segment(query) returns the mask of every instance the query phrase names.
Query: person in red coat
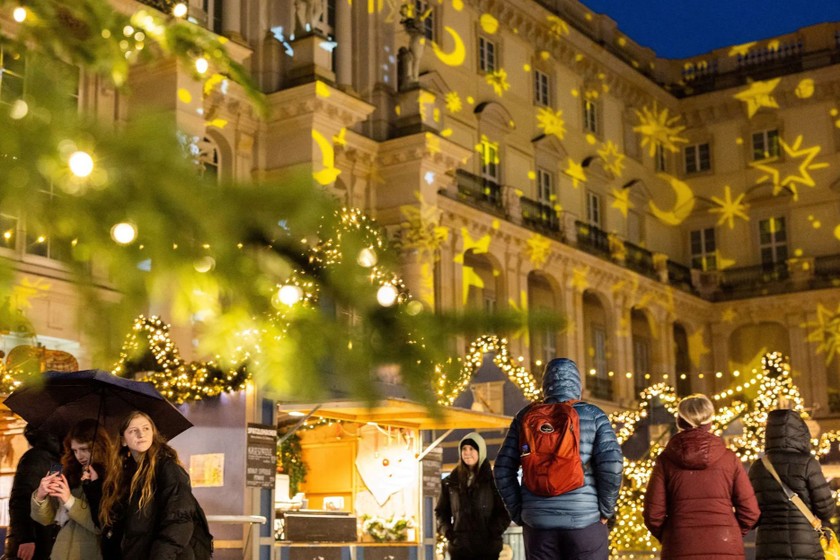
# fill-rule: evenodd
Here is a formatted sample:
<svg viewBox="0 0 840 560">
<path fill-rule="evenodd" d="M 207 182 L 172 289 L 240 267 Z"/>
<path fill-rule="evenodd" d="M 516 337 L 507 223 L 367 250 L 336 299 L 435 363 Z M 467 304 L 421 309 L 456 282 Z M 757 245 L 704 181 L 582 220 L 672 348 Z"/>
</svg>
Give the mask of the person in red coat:
<svg viewBox="0 0 840 560">
<path fill-rule="evenodd" d="M 695 394 L 683 398 L 678 405 L 677 425 L 680 431 L 670 441 L 655 463 L 645 496 L 643 513 L 645 525 L 656 539 L 662 544 L 661 560 L 684 559 L 723 560 L 745 559 L 743 536 L 759 522 L 760 510 L 746 471 L 737 456 L 726 448 L 721 438 L 710 432 L 715 407 L 705 395 Z"/>
</svg>

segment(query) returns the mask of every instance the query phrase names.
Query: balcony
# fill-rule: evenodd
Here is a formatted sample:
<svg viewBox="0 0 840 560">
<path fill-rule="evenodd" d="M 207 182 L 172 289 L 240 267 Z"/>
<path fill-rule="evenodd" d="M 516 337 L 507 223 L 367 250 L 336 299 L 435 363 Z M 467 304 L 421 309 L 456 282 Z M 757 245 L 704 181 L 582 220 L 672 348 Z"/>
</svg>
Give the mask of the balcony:
<svg viewBox="0 0 840 560">
<path fill-rule="evenodd" d="M 562 239 L 563 237 L 559 218 L 556 211 L 551 205 L 523 197 L 521 197 L 520 202 L 523 224 L 532 229 L 545 233 L 554 237 Z"/>
<path fill-rule="evenodd" d="M 496 215 L 504 215 L 504 210 L 502 198 L 502 188 L 500 184 L 496 182 L 467 172 L 459 169 L 456 174 L 457 190 L 458 199 L 471 205 L 488 211 Z"/>
<path fill-rule="evenodd" d="M 626 241 L 623 244 L 626 252 L 625 259 L 625 263 L 626 267 L 639 273 L 654 279 L 658 279 L 658 273 L 654 265 L 653 252 Z"/>
<path fill-rule="evenodd" d="M 579 221 L 574 221 L 578 248 L 584 251 L 597 256 L 609 258 L 611 253 L 610 248 L 608 234 L 597 227 L 588 223 Z"/>
</svg>

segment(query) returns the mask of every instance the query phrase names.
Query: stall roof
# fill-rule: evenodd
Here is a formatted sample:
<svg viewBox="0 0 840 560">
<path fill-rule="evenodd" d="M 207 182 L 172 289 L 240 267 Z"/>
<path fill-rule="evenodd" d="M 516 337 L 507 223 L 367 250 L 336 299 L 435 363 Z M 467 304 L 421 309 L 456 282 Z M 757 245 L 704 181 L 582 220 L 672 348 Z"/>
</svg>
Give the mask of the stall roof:
<svg viewBox="0 0 840 560">
<path fill-rule="evenodd" d="M 317 404 L 278 403 L 280 412 L 301 412 L 307 415 L 315 409 L 314 416 L 358 423 L 373 423 L 415 429 L 428 430 L 508 428 L 511 422 L 512 417 L 455 407 L 440 406 L 437 417 L 423 404 L 405 399 L 386 398 L 372 407 L 368 402 L 360 401 L 339 400 Z"/>
</svg>

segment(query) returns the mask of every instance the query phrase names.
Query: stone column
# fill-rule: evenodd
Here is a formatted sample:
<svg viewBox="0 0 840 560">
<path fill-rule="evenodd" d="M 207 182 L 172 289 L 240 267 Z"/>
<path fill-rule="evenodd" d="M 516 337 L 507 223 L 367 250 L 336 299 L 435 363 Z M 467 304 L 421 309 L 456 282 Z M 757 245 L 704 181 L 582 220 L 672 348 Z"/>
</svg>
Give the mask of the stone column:
<svg viewBox="0 0 840 560">
<path fill-rule="evenodd" d="M 353 66 L 353 40 L 352 7 L 350 3 L 345 0 L 339 0 L 336 4 L 336 20 L 335 41 L 337 42 L 335 68 L 337 84 L 340 86 L 346 86 L 352 88 Z"/>
</svg>

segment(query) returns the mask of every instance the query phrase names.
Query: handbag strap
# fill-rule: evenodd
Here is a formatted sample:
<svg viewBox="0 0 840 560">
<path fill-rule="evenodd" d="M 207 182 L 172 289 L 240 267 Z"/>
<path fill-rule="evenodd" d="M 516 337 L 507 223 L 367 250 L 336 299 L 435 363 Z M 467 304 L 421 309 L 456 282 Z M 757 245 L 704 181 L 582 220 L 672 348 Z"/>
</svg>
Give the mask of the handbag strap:
<svg viewBox="0 0 840 560">
<path fill-rule="evenodd" d="M 820 531 L 822 527 L 821 520 L 815 517 L 799 496 L 795 493 L 783 482 L 767 456 L 766 455 L 761 458 L 763 464 L 768 471 L 779 484 L 788 500 L 794 504 L 805 517 L 814 529 Z"/>
</svg>

